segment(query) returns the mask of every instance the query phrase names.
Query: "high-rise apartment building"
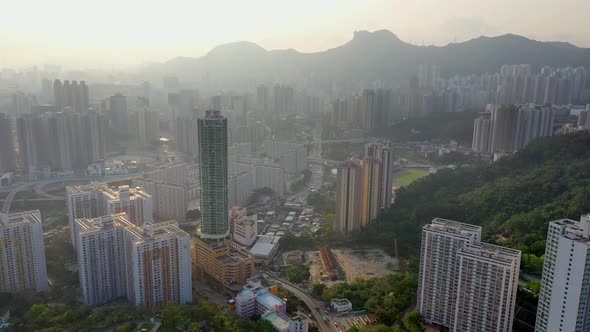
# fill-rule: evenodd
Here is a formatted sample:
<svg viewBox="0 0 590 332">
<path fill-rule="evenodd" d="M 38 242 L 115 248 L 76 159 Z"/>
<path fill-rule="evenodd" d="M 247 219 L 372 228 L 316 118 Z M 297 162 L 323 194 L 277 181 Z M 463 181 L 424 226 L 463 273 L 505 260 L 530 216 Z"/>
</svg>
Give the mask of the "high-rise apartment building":
<svg viewBox="0 0 590 332">
<path fill-rule="evenodd" d="M 268 164 L 264 164 L 260 163 L 252 166 L 253 170 L 253 182 L 255 183 L 254 188 L 262 188 L 267 187 L 272 189 L 275 194 L 279 196 L 283 196 L 285 192 L 285 176 L 283 168 L 274 165 Z"/>
<path fill-rule="evenodd" d="M 91 184 L 76 186 L 66 186 L 66 201 L 68 212 L 68 221 L 70 232 L 70 238 L 73 247 L 77 249 L 77 241 L 75 220 L 81 218 L 94 218 L 104 214 L 104 207 L 102 201 L 102 197 L 100 189 L 103 184 L 95 182 L 89 183 Z"/>
<path fill-rule="evenodd" d="M 380 160 L 375 158 L 367 158 L 363 160 L 363 165 L 362 170 L 363 172 L 361 188 L 361 224 L 363 227 L 375 219 L 379 215 L 381 204 L 381 191 L 383 179 L 382 178 L 382 164 Z"/>
<path fill-rule="evenodd" d="M 101 115 L 93 111 L 87 111 L 83 113 L 67 112 L 68 108 L 63 112 L 36 114 L 27 114 L 17 118 L 17 131 L 20 155 L 24 169 L 31 173 L 43 167 L 48 167 L 52 170 L 60 170 L 64 171 L 85 169 L 90 163 L 104 158 L 106 150 L 106 119 Z"/>
<path fill-rule="evenodd" d="M 489 120 L 485 115 L 481 116 L 474 121 L 474 128 L 472 146 L 473 151 L 485 153 L 510 153 L 522 149 L 536 137 L 552 136 L 554 131 L 554 123 L 555 111 L 550 107 L 531 104 L 520 105 L 492 106 Z"/>
<path fill-rule="evenodd" d="M 162 222 L 155 224 L 149 223 L 139 227 L 132 223 L 122 214 L 108 215 L 93 219 L 77 219 L 78 259 L 80 270 L 80 280 L 84 302 L 88 305 L 99 305 L 124 296 L 135 305 L 142 304 L 151 309 L 163 307 L 167 302 L 188 303 L 192 301 L 192 277 L 190 235 L 179 229 L 175 221 Z"/>
<path fill-rule="evenodd" d="M 33 211 L 13 213 L 11 214 L 0 213 L 0 293 L 7 293 L 18 292 L 29 289 L 39 292 L 46 290 L 48 285 L 43 237 L 41 213 L 38 209 Z"/>
<path fill-rule="evenodd" d="M 136 138 L 138 143 L 145 146 L 151 144 L 157 143 L 160 137 L 159 116 L 157 112 L 145 108 L 138 111 L 133 114 L 132 117 L 134 123 L 135 133 Z"/>
<path fill-rule="evenodd" d="M 83 127 L 88 138 L 88 145 L 83 147 L 88 150 L 89 156 L 89 161 L 93 162 L 105 159 L 106 153 L 107 142 L 106 132 L 108 125 L 108 121 L 106 117 L 92 109 L 87 112 L 87 124 Z"/>
<path fill-rule="evenodd" d="M 19 152 L 22 165 L 25 171 L 29 173 L 34 172 L 39 165 L 39 155 L 40 133 L 41 127 L 39 118 L 29 114 L 23 116 L 18 118 L 16 123 L 17 125 L 17 129 Z"/>
<path fill-rule="evenodd" d="M 143 173 L 143 177 L 154 181 L 159 182 L 183 186 L 191 182 L 189 178 L 189 166 L 185 163 L 174 163 L 172 164 L 166 164 L 158 167 L 149 171 Z"/>
<path fill-rule="evenodd" d="M 59 80 L 55 80 L 53 85 L 54 93 L 54 104 L 56 111 L 61 112 L 67 107 L 76 112 L 85 112 L 88 110 L 89 102 L 89 95 L 88 88 L 84 81 L 76 82 L 78 81 L 71 81 L 66 80 L 62 82 Z"/>
<path fill-rule="evenodd" d="M 508 153 L 514 152 L 515 132 L 516 132 L 518 113 L 518 109 L 513 105 L 509 106 L 502 106 L 493 109 L 491 115 L 492 119 L 491 144 L 491 152 Z"/>
<path fill-rule="evenodd" d="M 457 266 L 457 252 L 467 243 L 479 243 L 481 238 L 481 227 L 439 218 L 435 218 L 431 223 L 424 226 L 422 233 L 420 264 L 420 270 L 418 284 L 417 309 L 427 322 L 447 327 L 452 326 L 455 313 L 454 302 L 456 292 L 458 271 Z"/>
<path fill-rule="evenodd" d="M 148 194 L 152 197 L 154 211 L 153 212 L 158 220 L 175 220 L 180 223 L 184 222 L 186 218 L 187 206 L 187 189 L 185 186 L 179 185 L 147 179 L 135 179 L 132 181 L 133 187 L 141 187 Z"/>
<path fill-rule="evenodd" d="M 87 305 L 91 306 L 104 304 L 127 295 L 127 272 L 125 259 L 126 251 L 123 234 L 125 228 L 134 226 L 127 221 L 123 213 L 118 215 L 107 215 L 96 218 L 81 218 L 75 220 L 77 231 L 75 235 L 76 239 L 78 256 L 80 287 L 81 286 L 83 302 Z"/>
<path fill-rule="evenodd" d="M 12 98 L 13 113 L 16 117 L 26 114 L 31 113 L 33 105 L 37 103 L 35 96 L 29 95 L 22 92 L 18 92 L 14 94 L 13 93 Z"/>
<path fill-rule="evenodd" d="M 432 223 L 424 226 L 422 234 L 420 269 L 419 274 L 417 308 L 426 321 L 447 328 L 452 332 L 469 331 L 489 331 L 508 332 L 512 330 L 521 255 L 520 251 L 479 242 L 481 238 L 481 227 L 438 218 L 435 218 Z"/>
<path fill-rule="evenodd" d="M 14 170 L 16 167 L 16 159 L 15 142 L 14 138 L 13 129 L 12 118 L 6 114 L 0 113 L 0 173 L 10 170 Z"/>
<path fill-rule="evenodd" d="M 513 249 L 482 243 L 467 243 L 457 251 L 457 265 L 458 281 L 456 291 L 457 292 L 454 307 L 453 331 L 503 331 L 508 332 L 512 331 L 512 327 L 515 309 L 516 296 L 518 288 L 518 279 L 520 264 L 521 252 Z"/>
<path fill-rule="evenodd" d="M 254 189 L 254 182 L 253 173 L 250 171 L 244 171 L 230 176 L 228 182 L 228 206 L 244 206 L 251 195 Z"/>
<path fill-rule="evenodd" d="M 177 115 L 175 119 L 175 134 L 177 149 L 182 152 L 194 157 L 199 157 L 199 133 L 198 126 L 199 112 L 196 110 L 193 111 Z"/>
<path fill-rule="evenodd" d="M 491 119 L 483 117 L 479 117 L 475 119 L 473 136 L 472 143 L 472 149 L 477 152 L 482 153 L 487 153 L 491 152 L 491 147 L 490 143 L 491 135 Z"/>
<path fill-rule="evenodd" d="M 111 188 L 103 184 L 100 189 L 102 196 L 102 201 L 104 207 L 102 211 L 106 214 L 113 214 L 125 212 L 129 221 L 138 226 L 145 224 L 149 224 L 153 223 L 153 202 L 152 197 L 141 188 L 131 188 L 126 185 L 120 186 L 117 188 Z"/>
<path fill-rule="evenodd" d="M 372 134 L 381 132 L 389 127 L 389 125 L 393 116 L 392 112 L 393 104 L 393 97 L 392 90 L 388 89 L 381 89 L 371 90 L 367 89 L 362 92 L 360 100 L 361 124 L 361 128 L 367 132 Z"/>
<path fill-rule="evenodd" d="M 392 200 L 393 172 L 393 148 L 389 142 L 381 142 L 377 143 L 370 143 L 365 146 L 365 159 L 377 159 L 380 163 L 380 173 L 378 182 L 379 200 L 379 209 L 387 209 L 391 206 Z"/>
<path fill-rule="evenodd" d="M 518 113 L 515 136 L 514 149 L 518 150 L 523 148 L 534 139 L 538 137 L 553 136 L 554 112 L 550 107 L 546 107 L 530 105 L 524 105 L 519 108 Z"/>
<path fill-rule="evenodd" d="M 77 249 L 78 247 L 76 234 L 78 232 L 75 220 L 81 218 L 95 218 L 101 216 L 126 212 L 126 219 L 135 225 L 140 226 L 147 223 L 153 223 L 153 202 L 152 197 L 141 188 L 131 188 L 128 186 L 120 186 L 117 188 L 111 188 L 105 183 L 98 183 L 94 182 L 87 185 L 66 187 L 66 197 L 72 245 Z"/>
<path fill-rule="evenodd" d="M 292 87 L 287 85 L 275 85 L 273 91 L 273 105 L 274 107 L 273 112 L 282 113 L 287 113 L 294 112 L 295 108 L 294 99 L 294 91 Z"/>
<path fill-rule="evenodd" d="M 375 110 L 376 106 L 375 99 L 376 99 L 374 90 L 364 90 L 361 97 L 361 126 L 365 131 L 369 133 L 373 133 L 375 128 L 374 129 Z"/>
<path fill-rule="evenodd" d="M 111 123 L 112 127 L 116 129 L 119 133 L 123 134 L 127 134 L 130 127 L 129 126 L 128 110 L 127 97 L 121 93 L 117 93 L 109 98 L 109 120 Z"/>
<path fill-rule="evenodd" d="M 264 85 L 259 85 L 257 88 L 256 103 L 257 107 L 265 113 L 270 111 L 270 95 L 268 87 Z"/>
<path fill-rule="evenodd" d="M 129 300 L 136 305 L 143 304 L 149 308 L 162 307 L 168 302 L 181 303 L 190 303 L 192 299 L 192 287 L 191 238 L 189 234 L 179 229 L 175 221 L 153 224 L 149 223 L 141 227 L 126 227 L 125 232 L 125 240 L 128 249 L 126 253 L 128 293 Z"/>
<path fill-rule="evenodd" d="M 549 223 L 546 243 L 545 256 L 537 312 L 535 331 L 540 332 L 566 331 L 577 332 L 588 331 L 590 327 L 590 264 L 590 214 L 582 215 L 579 221 L 564 219 L 556 220 Z"/>
<path fill-rule="evenodd" d="M 168 103 L 173 119 L 180 115 L 187 114 L 193 110 L 197 104 L 198 92 L 194 90 L 182 90 L 177 93 L 168 93 Z"/>
<path fill-rule="evenodd" d="M 228 207 L 228 142 L 227 119 L 220 114 L 220 111 L 206 111 L 206 115 L 198 120 L 199 148 L 200 153 L 201 171 L 200 175 L 202 192 L 201 193 L 201 206 L 202 216 L 201 237 L 209 239 L 221 239 L 229 236 Z"/>
<path fill-rule="evenodd" d="M 308 169 L 307 156 L 307 150 L 304 144 L 292 142 L 284 142 L 272 140 L 268 140 L 264 142 L 264 151 L 271 160 L 279 160 L 281 167 L 287 173 L 298 173 Z"/>
<path fill-rule="evenodd" d="M 440 78 L 440 66 L 436 65 L 420 65 L 418 69 L 418 86 L 421 88 L 426 89 L 435 87 L 438 82 Z"/>
<path fill-rule="evenodd" d="M 336 213 L 333 228 L 336 231 L 347 235 L 360 230 L 361 226 L 361 207 L 362 177 L 363 175 L 362 168 L 359 162 L 354 160 L 348 160 L 338 165 L 337 169 L 336 190 Z"/>
</svg>

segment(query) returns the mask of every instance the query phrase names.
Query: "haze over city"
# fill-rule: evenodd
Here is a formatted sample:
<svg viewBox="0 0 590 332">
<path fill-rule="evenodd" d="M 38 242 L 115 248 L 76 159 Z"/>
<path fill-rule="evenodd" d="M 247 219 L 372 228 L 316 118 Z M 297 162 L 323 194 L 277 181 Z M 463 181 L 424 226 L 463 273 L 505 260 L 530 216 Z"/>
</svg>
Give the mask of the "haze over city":
<svg viewBox="0 0 590 332">
<path fill-rule="evenodd" d="M 462 0 L 272 1 L 65 1 L 6 1 L 2 2 L 0 24 L 0 331 L 204 332 L 590 332 L 590 53 L 590 1 L 502 0 L 479 2 Z"/>
<path fill-rule="evenodd" d="M 475 3 L 467 0 L 440 1 L 436 0 L 407 1 L 403 0 L 337 1 L 307 1 L 287 2 L 266 0 L 258 1 L 191 1 L 175 0 L 163 2 L 127 1 L 108 0 L 90 4 L 71 0 L 45 1 L 24 0 L 3 2 L 0 24 L 0 66 L 23 66 L 47 63 L 63 63 L 66 68 L 103 68 L 141 65 L 153 61 L 162 62 L 178 56 L 199 57 L 220 44 L 238 41 L 254 42 L 267 49 L 295 49 L 301 52 L 317 52 L 338 46 L 349 40 L 354 31 L 389 29 L 405 42 L 420 45 L 445 45 L 452 42 L 461 42 L 484 35 L 491 36 L 512 33 L 543 41 L 565 41 L 581 47 L 590 47 L 590 24 L 586 15 L 590 10 L 590 2 L 571 0 L 560 1 L 542 0 L 499 1 Z"/>
</svg>

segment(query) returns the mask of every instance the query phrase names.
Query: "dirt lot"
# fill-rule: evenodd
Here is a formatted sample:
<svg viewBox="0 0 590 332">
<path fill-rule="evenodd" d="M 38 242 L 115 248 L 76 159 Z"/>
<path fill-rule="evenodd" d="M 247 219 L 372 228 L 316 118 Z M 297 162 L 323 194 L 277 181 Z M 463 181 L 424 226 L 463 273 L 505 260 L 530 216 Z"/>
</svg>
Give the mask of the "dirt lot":
<svg viewBox="0 0 590 332">
<path fill-rule="evenodd" d="M 342 270 L 345 274 L 348 282 L 361 279 L 363 280 L 385 276 L 395 271 L 397 263 L 395 259 L 379 249 L 353 250 L 348 249 L 344 250 L 335 249 L 333 252 Z"/>
<path fill-rule="evenodd" d="M 314 283 L 323 283 L 328 286 L 346 281 L 350 282 L 359 279 L 370 279 L 384 276 L 394 272 L 397 264 L 395 259 L 379 249 L 354 250 L 346 249 L 333 249 L 332 251 L 342 272 L 346 275 L 346 280 L 331 281 L 327 280 L 321 280 L 321 264 L 319 260 L 319 252 L 315 251 L 306 252 L 307 261 L 311 262 L 310 267 L 310 273 Z"/>
</svg>

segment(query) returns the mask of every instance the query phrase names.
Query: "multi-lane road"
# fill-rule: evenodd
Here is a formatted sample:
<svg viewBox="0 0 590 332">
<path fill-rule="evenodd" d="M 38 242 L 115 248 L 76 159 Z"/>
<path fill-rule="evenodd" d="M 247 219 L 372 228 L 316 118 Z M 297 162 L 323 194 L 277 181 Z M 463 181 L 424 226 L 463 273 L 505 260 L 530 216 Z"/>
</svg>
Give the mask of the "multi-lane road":
<svg viewBox="0 0 590 332">
<path fill-rule="evenodd" d="M 321 332 L 338 332 L 331 324 L 328 313 L 323 310 L 315 299 L 307 293 L 295 285 L 288 282 L 282 279 L 277 278 L 272 272 L 268 272 L 263 274 L 267 279 L 276 281 L 281 283 L 281 286 L 290 292 L 305 303 L 305 304 L 309 309 L 313 317 L 317 323 L 319 328 Z M 326 320 L 323 318 L 326 317 Z"/>
</svg>

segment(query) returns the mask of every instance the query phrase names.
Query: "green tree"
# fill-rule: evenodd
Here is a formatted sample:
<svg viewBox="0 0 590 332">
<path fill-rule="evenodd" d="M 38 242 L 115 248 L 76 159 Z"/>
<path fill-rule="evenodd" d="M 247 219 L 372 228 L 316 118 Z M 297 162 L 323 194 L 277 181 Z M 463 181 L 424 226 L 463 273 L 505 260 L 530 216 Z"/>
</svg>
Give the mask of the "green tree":
<svg viewBox="0 0 590 332">
<path fill-rule="evenodd" d="M 304 265 L 292 265 L 294 266 L 290 266 L 286 269 L 285 274 L 286 279 L 294 283 L 301 283 L 305 281 L 309 280 L 310 275 L 309 271 L 309 267 Z"/>
<path fill-rule="evenodd" d="M 262 319 L 261 319 L 256 322 L 256 326 L 255 327 L 254 332 L 273 332 L 274 330 L 272 323 L 266 320 Z"/>
<path fill-rule="evenodd" d="M 326 285 L 322 284 L 313 284 L 312 289 L 312 295 L 315 297 L 321 297 L 323 293 L 326 288 Z"/>
<path fill-rule="evenodd" d="M 171 329 L 175 328 L 178 323 L 180 322 L 181 318 L 181 314 L 178 306 L 172 302 L 168 302 L 162 312 L 161 317 L 162 327 L 166 328 Z"/>
</svg>

